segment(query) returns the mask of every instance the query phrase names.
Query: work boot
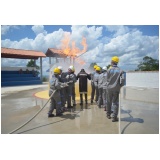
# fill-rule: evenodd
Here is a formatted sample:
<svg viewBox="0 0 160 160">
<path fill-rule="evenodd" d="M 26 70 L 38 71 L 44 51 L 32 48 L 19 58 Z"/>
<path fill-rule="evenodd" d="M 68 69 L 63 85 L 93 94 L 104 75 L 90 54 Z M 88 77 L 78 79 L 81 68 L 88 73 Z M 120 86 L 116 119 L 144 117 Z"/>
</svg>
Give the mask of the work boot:
<svg viewBox="0 0 160 160">
<path fill-rule="evenodd" d="M 109 115 L 106 116 L 108 117 L 106 118 L 111 119 L 111 116 Z"/>
<path fill-rule="evenodd" d="M 66 108 L 73 108 L 73 106 L 69 106 Z"/>
<path fill-rule="evenodd" d="M 80 102 L 80 105 L 83 105 L 83 102 Z"/>
<path fill-rule="evenodd" d="M 68 111 L 67 107 L 63 107 L 63 112 Z"/>
<path fill-rule="evenodd" d="M 58 114 L 55 115 L 57 116 L 63 116 L 63 114 L 62 113 L 58 113 Z"/>
<path fill-rule="evenodd" d="M 50 117 L 54 117 L 56 115 L 52 114 L 48 114 L 48 119 Z"/>
<path fill-rule="evenodd" d="M 117 117 L 113 117 L 112 122 L 114 122 L 118 121 L 118 118 Z"/>
<path fill-rule="evenodd" d="M 74 100 L 72 101 L 73 105 L 76 105 L 76 101 Z"/>
<path fill-rule="evenodd" d="M 87 94 L 85 94 L 85 100 L 86 104 L 88 104 L 87 99 Z"/>
</svg>

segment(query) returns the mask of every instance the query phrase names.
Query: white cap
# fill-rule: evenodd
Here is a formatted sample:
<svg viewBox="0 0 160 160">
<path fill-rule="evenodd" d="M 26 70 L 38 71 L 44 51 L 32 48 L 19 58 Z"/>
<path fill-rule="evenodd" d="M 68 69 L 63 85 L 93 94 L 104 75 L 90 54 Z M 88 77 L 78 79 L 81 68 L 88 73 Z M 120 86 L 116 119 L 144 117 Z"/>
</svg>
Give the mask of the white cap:
<svg viewBox="0 0 160 160">
<path fill-rule="evenodd" d="M 57 68 L 60 68 L 58 69 L 63 70 L 62 66 L 58 66 Z"/>
<path fill-rule="evenodd" d="M 74 66 L 70 66 L 69 69 L 71 69 L 74 73 L 75 69 Z"/>
<path fill-rule="evenodd" d="M 107 71 L 107 67 L 105 65 L 102 69 Z"/>
</svg>

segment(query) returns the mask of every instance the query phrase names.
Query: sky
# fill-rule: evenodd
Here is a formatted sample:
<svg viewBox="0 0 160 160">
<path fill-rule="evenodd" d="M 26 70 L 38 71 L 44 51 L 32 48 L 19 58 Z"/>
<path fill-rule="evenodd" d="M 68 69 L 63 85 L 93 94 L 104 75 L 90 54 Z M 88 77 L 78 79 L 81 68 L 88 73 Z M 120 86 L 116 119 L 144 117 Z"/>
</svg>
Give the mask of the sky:
<svg viewBox="0 0 160 160">
<path fill-rule="evenodd" d="M 118 56 L 120 60 L 119 67 L 126 71 L 132 70 L 136 69 L 138 64 L 142 61 L 144 56 L 149 56 L 155 59 L 159 59 L 159 50 L 158 52 L 159 44 L 159 25 L 1 25 L 1 47 L 13 48 L 17 49 L 34 50 L 41 51 L 45 54 L 48 48 L 54 48 L 61 49 L 61 42 L 64 37 L 64 34 L 68 33 L 71 37 L 71 39 L 75 41 L 78 48 L 82 48 L 81 44 L 82 37 L 86 37 L 87 48 L 87 52 L 80 57 L 85 63 L 85 67 L 95 62 L 101 67 L 109 65 L 112 57 L 114 56 Z M 1 58 L 1 67 L 6 66 L 26 66 L 28 60 L 11 59 Z M 47 75 L 46 71 L 49 67 L 49 58 L 43 58 L 43 74 Z M 37 65 L 39 65 L 39 60 L 37 60 Z"/>
</svg>

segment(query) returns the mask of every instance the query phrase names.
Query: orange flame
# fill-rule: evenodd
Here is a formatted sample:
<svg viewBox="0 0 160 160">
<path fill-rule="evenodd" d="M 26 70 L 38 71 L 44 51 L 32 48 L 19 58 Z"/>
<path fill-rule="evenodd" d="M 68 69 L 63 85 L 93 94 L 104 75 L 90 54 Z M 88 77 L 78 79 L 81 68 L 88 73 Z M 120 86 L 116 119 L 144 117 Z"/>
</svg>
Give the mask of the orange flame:
<svg viewBox="0 0 160 160">
<path fill-rule="evenodd" d="M 86 38 L 84 37 L 83 36 L 82 41 L 81 43 L 83 47 L 83 49 L 81 50 L 77 47 L 76 46 L 76 42 L 74 41 L 71 42 L 72 47 L 70 47 L 70 34 L 67 34 L 67 32 L 64 36 L 63 40 L 62 41 L 62 50 L 65 55 L 75 57 L 81 55 L 81 54 L 86 52 L 87 51 L 87 47 Z"/>
</svg>

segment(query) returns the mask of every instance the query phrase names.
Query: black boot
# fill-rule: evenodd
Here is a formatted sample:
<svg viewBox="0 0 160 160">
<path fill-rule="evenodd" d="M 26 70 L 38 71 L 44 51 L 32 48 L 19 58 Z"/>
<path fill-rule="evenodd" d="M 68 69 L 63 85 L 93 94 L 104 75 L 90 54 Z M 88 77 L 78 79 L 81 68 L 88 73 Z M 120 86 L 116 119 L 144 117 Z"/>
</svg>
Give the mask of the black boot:
<svg viewBox="0 0 160 160">
<path fill-rule="evenodd" d="M 48 114 L 48 117 L 54 117 L 56 115 L 52 114 Z"/>
<path fill-rule="evenodd" d="M 112 122 L 114 122 L 118 121 L 118 119 L 115 115 L 115 117 L 113 117 Z"/>
<path fill-rule="evenodd" d="M 80 94 L 80 105 L 83 105 L 83 94 Z"/>
<path fill-rule="evenodd" d="M 85 94 L 85 100 L 86 104 L 88 104 L 87 99 L 87 94 Z"/>
</svg>

